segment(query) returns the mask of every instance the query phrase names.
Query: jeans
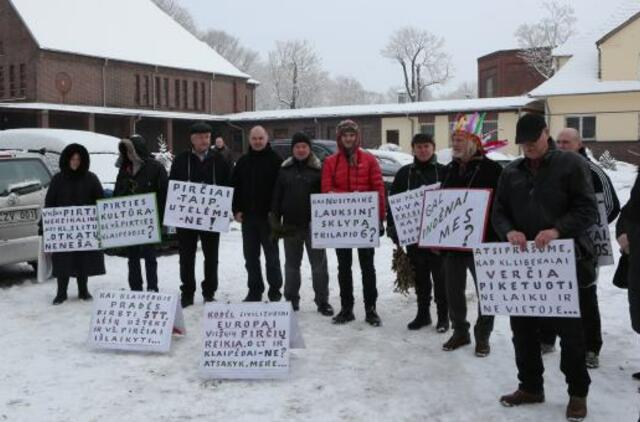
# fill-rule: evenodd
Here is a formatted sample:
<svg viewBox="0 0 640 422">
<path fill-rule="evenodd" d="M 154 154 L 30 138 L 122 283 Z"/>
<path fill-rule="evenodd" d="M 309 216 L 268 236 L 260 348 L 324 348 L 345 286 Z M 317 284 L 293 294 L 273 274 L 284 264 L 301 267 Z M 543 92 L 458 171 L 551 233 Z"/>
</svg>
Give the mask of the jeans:
<svg viewBox="0 0 640 422">
<path fill-rule="evenodd" d="M 316 305 L 328 303 L 329 291 L 328 286 L 329 282 L 326 253 L 324 249 L 312 249 L 311 242 L 310 229 L 299 229 L 295 236 L 284 238 L 285 262 L 285 276 L 284 295 L 288 300 L 295 299 L 299 299 L 299 293 L 301 282 L 301 276 L 300 269 L 305 247 L 312 271 L 312 282 L 315 295 L 315 301 Z"/>
</svg>

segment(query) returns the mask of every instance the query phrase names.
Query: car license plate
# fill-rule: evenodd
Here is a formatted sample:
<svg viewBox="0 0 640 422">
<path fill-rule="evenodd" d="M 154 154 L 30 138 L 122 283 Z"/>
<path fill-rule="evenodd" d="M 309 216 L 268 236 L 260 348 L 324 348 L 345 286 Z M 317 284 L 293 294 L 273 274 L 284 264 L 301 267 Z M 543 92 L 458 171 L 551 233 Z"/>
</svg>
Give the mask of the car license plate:
<svg viewBox="0 0 640 422">
<path fill-rule="evenodd" d="M 0 210 L 0 227 L 12 226 L 13 225 L 18 225 L 37 222 L 36 221 L 38 217 L 36 208 L 28 208 L 30 209 L 7 210 Z"/>
</svg>

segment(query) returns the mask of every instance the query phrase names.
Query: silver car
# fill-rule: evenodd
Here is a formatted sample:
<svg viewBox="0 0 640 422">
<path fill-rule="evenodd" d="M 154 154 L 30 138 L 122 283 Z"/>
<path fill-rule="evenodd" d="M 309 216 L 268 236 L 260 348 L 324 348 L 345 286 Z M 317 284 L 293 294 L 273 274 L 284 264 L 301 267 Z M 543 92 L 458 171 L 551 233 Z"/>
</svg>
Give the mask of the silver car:
<svg viewBox="0 0 640 422">
<path fill-rule="evenodd" d="M 28 262 L 36 268 L 39 251 L 38 224 L 47 189 L 51 180 L 51 174 L 41 155 L 17 151 L 0 151 L 0 265 L 24 262 Z"/>
</svg>

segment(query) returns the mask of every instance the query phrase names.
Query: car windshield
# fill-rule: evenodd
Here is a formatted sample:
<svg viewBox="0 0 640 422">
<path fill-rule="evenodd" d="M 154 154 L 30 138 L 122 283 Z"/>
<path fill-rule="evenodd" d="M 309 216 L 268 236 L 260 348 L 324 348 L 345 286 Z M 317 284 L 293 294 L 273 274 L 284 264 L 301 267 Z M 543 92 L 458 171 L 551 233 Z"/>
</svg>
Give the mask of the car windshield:
<svg viewBox="0 0 640 422">
<path fill-rule="evenodd" d="M 12 193 L 20 194 L 24 194 L 32 192 L 48 185 L 50 181 L 50 176 L 42 162 L 36 159 L 16 159 L 12 160 L 0 161 L 0 197 L 7 196 Z"/>
</svg>

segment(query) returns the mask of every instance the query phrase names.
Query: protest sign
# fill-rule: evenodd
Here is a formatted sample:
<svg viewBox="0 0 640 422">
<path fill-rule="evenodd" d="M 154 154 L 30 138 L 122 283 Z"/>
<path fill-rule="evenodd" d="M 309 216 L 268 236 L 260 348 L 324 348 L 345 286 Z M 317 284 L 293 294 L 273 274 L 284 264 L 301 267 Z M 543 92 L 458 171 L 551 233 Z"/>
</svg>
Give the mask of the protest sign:
<svg viewBox="0 0 640 422">
<path fill-rule="evenodd" d="M 574 246 L 573 240 L 556 240 L 544 248 L 538 249 L 533 242 L 528 242 L 526 250 L 522 250 L 517 246 L 506 243 L 489 243 L 480 245 L 474 249 L 474 255 L 481 315 L 533 316 L 538 317 L 580 317 L 579 299 Z"/>
<path fill-rule="evenodd" d="M 379 246 L 379 215 L 378 192 L 356 192 L 352 193 L 311 194 L 312 230 L 312 245 L 314 249 L 335 248 L 371 248 Z"/>
<path fill-rule="evenodd" d="M 99 291 L 95 298 L 88 342 L 96 348 L 143 352 L 159 352 L 164 353 L 170 351 L 172 333 L 186 334 L 182 311 L 177 294 L 168 293 L 122 291 Z"/>
<path fill-rule="evenodd" d="M 155 243 L 159 243 L 161 239 L 155 192 L 147 194 L 135 195 L 105 199 L 97 201 L 97 211 L 100 242 L 102 248 L 110 248 Z"/>
<path fill-rule="evenodd" d="M 613 249 L 610 234 L 606 209 L 604 201 L 604 196 L 601 192 L 596 194 L 598 206 L 598 220 L 596 224 L 590 228 L 587 232 L 593 243 L 597 258 L 597 262 L 598 266 L 606 266 L 614 264 Z"/>
<path fill-rule="evenodd" d="M 491 194 L 491 190 L 486 189 L 445 189 L 441 190 L 426 191 L 420 231 L 419 246 L 432 248 L 469 250 L 482 243 L 488 219 L 488 211 Z"/>
<path fill-rule="evenodd" d="M 439 189 L 440 183 L 427 186 L 422 186 L 416 189 L 388 196 L 390 212 L 391 212 L 400 246 L 404 247 L 418 243 L 424 198 L 424 195 L 427 190 L 432 190 Z"/>
<path fill-rule="evenodd" d="M 42 209 L 42 217 L 44 248 L 44 253 L 59 252 L 84 251 L 99 249 L 98 229 L 95 206 L 72 206 L 70 207 L 55 207 Z"/>
<path fill-rule="evenodd" d="M 232 214 L 232 208 L 233 188 L 221 186 L 171 180 L 169 183 L 163 225 L 197 230 L 217 232 L 228 232 Z"/>
<path fill-rule="evenodd" d="M 289 369 L 289 351 L 293 348 L 305 347 L 299 332 L 295 315 L 289 301 L 279 303 L 251 303 L 233 304 L 207 303 L 204 312 L 204 341 L 200 371 L 205 378 L 229 379 L 254 379 L 281 378 L 287 376 Z"/>
</svg>

